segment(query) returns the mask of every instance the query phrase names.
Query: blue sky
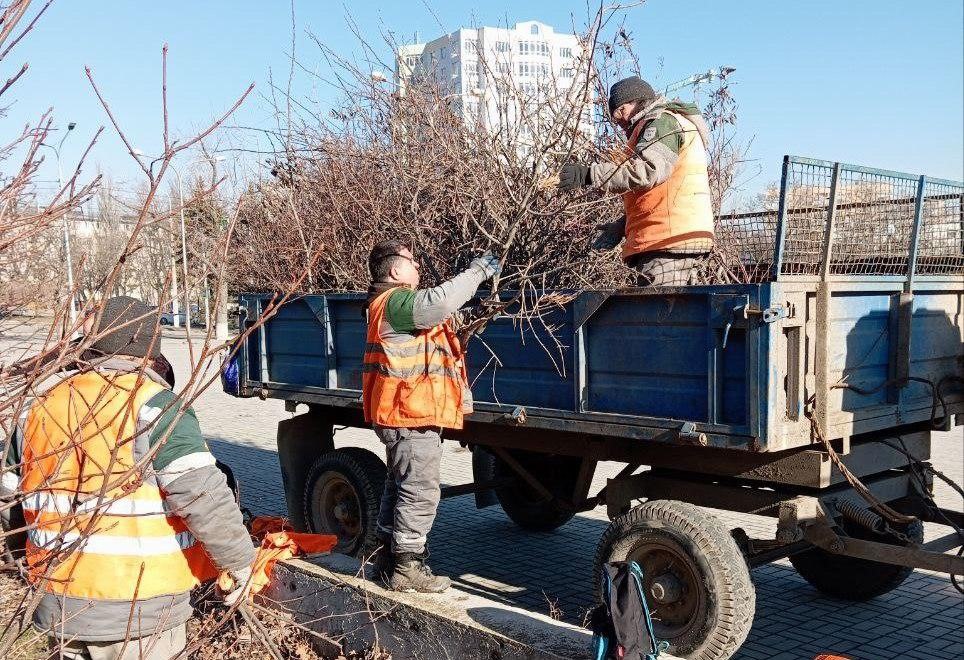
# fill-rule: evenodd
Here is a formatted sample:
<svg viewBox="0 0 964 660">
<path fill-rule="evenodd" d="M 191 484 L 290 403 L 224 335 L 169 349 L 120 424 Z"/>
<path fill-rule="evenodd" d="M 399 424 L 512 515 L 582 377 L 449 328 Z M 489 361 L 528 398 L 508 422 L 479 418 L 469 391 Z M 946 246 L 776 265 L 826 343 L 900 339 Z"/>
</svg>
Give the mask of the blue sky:
<svg viewBox="0 0 964 660">
<path fill-rule="evenodd" d="M 962 3 L 958 0 L 881 1 L 859 0 L 768 1 L 651 0 L 631 12 L 628 24 L 634 35 L 646 77 L 664 84 L 719 65 L 733 66 L 741 136 L 752 141 L 751 155 L 761 173 L 746 186 L 758 190 L 778 177 L 781 155 L 789 153 L 957 179 L 964 178 L 964 49 Z M 34 34 L 6 60 L 5 79 L 25 60 L 32 68 L 9 97 L 17 99 L 5 120 L 11 129 L 53 105 L 59 123 L 78 122 L 64 149 L 64 163 L 74 160 L 95 128 L 107 122 L 85 78 L 83 65 L 89 65 L 133 142 L 147 153 L 157 153 L 160 142 L 160 49 L 164 41 L 170 43 L 169 90 L 172 128 L 184 136 L 221 112 L 252 81 L 258 87 L 233 122 L 244 126 L 271 127 L 268 73 L 286 79 L 290 38 L 289 2 L 244 0 L 137 2 L 130 0 L 57 0 Z M 321 66 L 316 46 L 304 34 L 308 30 L 344 54 L 357 50 L 344 18 L 348 12 L 375 41 L 381 28 L 426 39 L 465 25 L 540 20 L 561 29 L 586 23 L 585 1 L 467 2 L 463 0 L 345 3 L 295 0 L 298 58 L 309 67 Z M 131 186 L 136 173 L 116 137 L 109 133 L 95 151 L 87 171 L 99 168 Z M 313 89 L 302 75 L 297 88 L 324 100 L 332 97 L 330 89 Z M 41 171 L 41 179 L 55 180 L 57 171 L 50 163 Z"/>
</svg>

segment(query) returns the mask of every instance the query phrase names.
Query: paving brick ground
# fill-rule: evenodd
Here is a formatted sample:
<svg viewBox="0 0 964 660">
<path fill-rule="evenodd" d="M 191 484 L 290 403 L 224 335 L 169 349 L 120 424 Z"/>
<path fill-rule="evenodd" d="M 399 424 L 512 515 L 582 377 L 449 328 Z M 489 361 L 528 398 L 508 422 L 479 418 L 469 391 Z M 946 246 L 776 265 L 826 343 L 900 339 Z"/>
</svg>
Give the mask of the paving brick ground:
<svg viewBox="0 0 964 660">
<path fill-rule="evenodd" d="M 899 658 L 958 660 L 964 659 L 964 600 L 945 576 L 917 570 L 901 587 L 872 601 L 858 604 L 830 599 L 811 588 L 785 560 L 753 570 L 758 602 L 753 628 L 747 642 L 735 658 L 745 660 L 807 660 L 822 652 L 845 653 L 860 660 L 887 660 Z M 592 560 L 597 542 L 608 523 L 603 507 L 580 515 L 553 533 L 530 533 L 517 528 L 497 506 L 477 511 L 471 496 L 443 500 L 431 539 L 432 565 L 438 572 L 452 576 L 459 588 L 528 609 L 547 612 L 553 600 L 569 620 L 579 623 L 591 601 Z M 243 503 L 257 513 L 286 513 L 275 447 L 276 422 L 291 416 L 280 401 L 237 400 L 212 387 L 198 402 L 197 413 L 214 452 L 233 467 L 241 480 Z M 960 427 L 937 437 L 933 451 L 934 464 L 957 482 L 964 482 L 964 433 Z M 443 482 L 457 485 L 471 481 L 470 452 L 448 442 L 443 462 Z M 742 526 L 752 537 L 773 538 L 774 522 L 769 518 L 717 511 L 729 526 Z M 345 429 L 336 433 L 336 446 L 360 446 L 384 455 L 372 432 L 360 429 Z M 165 352 L 180 372 L 187 367 L 186 343 L 166 338 Z M 937 496 L 942 505 L 960 510 L 961 500 L 951 489 L 938 484 Z M 593 487 L 597 489 L 622 466 L 616 463 L 599 465 Z M 927 540 L 946 533 L 946 528 L 927 525 Z"/>
<path fill-rule="evenodd" d="M 917 571 L 898 589 L 871 602 L 856 604 L 826 598 L 807 584 L 785 560 L 753 570 L 757 594 L 757 609 L 751 635 L 736 658 L 746 660 L 807 660 L 822 652 L 846 653 L 860 660 L 911 658 L 918 660 L 959 660 L 964 658 L 964 601 L 943 575 Z M 452 576 L 460 588 L 525 608 L 548 612 L 550 599 L 558 604 L 567 619 L 578 622 L 590 604 L 592 559 L 597 541 L 608 523 L 603 508 L 582 514 L 554 533 L 540 534 L 518 530 L 498 507 L 477 511 L 470 496 L 443 501 L 431 540 L 432 564 L 438 571 Z M 227 396 L 215 387 L 205 393 L 195 407 L 213 451 L 232 466 L 241 480 L 243 504 L 256 513 L 286 513 L 274 440 L 277 421 L 289 417 L 280 401 L 240 400 Z M 958 482 L 964 481 L 964 436 L 960 427 L 937 438 L 933 452 L 936 466 Z M 443 480 L 447 485 L 471 481 L 470 453 L 448 442 L 443 464 Z M 719 515 L 731 526 L 741 526 L 753 536 L 772 538 L 773 520 L 719 511 Z M 366 447 L 382 455 L 381 449 L 371 432 L 355 428 L 337 432 L 335 444 Z M 165 338 L 165 352 L 183 376 L 188 362 L 185 341 L 170 335 Z M 937 498 L 945 506 L 960 509 L 962 502 L 949 488 L 938 485 Z M 618 464 L 602 464 L 597 471 L 595 489 L 618 470 Z M 928 540 L 946 529 L 928 525 Z"/>
</svg>

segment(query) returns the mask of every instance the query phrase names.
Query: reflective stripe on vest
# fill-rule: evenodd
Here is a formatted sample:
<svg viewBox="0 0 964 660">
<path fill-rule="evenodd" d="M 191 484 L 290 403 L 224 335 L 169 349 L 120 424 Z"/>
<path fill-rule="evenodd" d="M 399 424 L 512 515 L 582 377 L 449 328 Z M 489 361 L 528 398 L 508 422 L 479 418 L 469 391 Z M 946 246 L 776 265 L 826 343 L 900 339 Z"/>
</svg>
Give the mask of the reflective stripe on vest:
<svg viewBox="0 0 964 660">
<path fill-rule="evenodd" d="M 388 427 L 441 427 L 459 429 L 463 426 L 462 400 L 466 377 L 464 361 L 459 342 L 448 321 L 427 330 L 420 330 L 404 341 L 388 343 L 382 340 L 380 332 L 388 300 L 397 287 L 379 295 L 369 306 L 367 337 L 363 368 L 363 403 L 366 422 Z"/>
<path fill-rule="evenodd" d="M 119 536 L 95 534 L 86 536 L 78 532 L 69 532 L 61 533 L 40 529 L 32 529 L 27 532 L 30 542 L 40 549 L 53 550 L 57 546 L 66 546 L 80 541 L 79 550 L 86 553 L 115 556 L 132 555 L 147 557 L 174 553 L 192 547 L 196 541 L 192 534 L 186 532 L 154 538 L 141 536 Z"/>
<path fill-rule="evenodd" d="M 138 459 L 148 452 L 150 428 L 139 428 L 139 421 L 160 416 L 140 414 L 147 401 L 164 388 L 148 379 L 139 383 L 137 374 L 87 372 L 67 379 L 46 393 L 31 408 L 25 427 L 20 487 L 25 494 L 23 509 L 28 526 L 27 553 L 30 579 L 46 591 L 83 599 L 106 600 L 129 600 L 184 593 L 217 572 L 180 517 L 168 510 L 162 492 L 146 469 L 137 466 Z"/>
<path fill-rule="evenodd" d="M 693 239 L 712 239 L 714 235 L 714 224 L 707 168 L 708 156 L 697 127 L 683 115 L 671 113 L 678 121 L 683 131 L 683 142 L 675 167 L 666 181 L 648 190 L 633 190 L 622 194 L 626 216 L 626 239 L 623 244 L 622 255 L 624 259 L 639 253 L 667 249 Z M 625 158 L 630 158 L 634 153 L 643 125 L 641 121 L 630 136 Z"/>
</svg>

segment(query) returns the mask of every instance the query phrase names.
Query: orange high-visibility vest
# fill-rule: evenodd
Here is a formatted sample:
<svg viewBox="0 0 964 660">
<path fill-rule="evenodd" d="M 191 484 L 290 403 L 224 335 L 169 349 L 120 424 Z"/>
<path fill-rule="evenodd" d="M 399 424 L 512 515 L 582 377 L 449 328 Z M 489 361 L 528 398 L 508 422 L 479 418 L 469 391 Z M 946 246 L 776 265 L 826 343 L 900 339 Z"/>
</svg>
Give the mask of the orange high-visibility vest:
<svg viewBox="0 0 964 660">
<path fill-rule="evenodd" d="M 26 420 L 20 487 L 24 495 L 23 509 L 28 528 L 27 557 L 30 580 L 49 592 L 89 600 L 130 600 L 182 593 L 218 574 L 204 550 L 187 529 L 182 519 L 166 509 L 164 494 L 154 481 L 149 463 L 132 471 L 137 461 L 135 447 L 148 448 L 150 428 L 137 433 L 140 408 L 163 388 L 149 379 L 138 383 L 138 374 L 91 371 L 64 380 L 33 404 Z"/>
<path fill-rule="evenodd" d="M 624 193 L 623 198 L 626 220 L 626 239 L 623 244 L 622 255 L 624 259 L 643 252 L 663 250 L 693 239 L 714 239 L 714 221 L 708 177 L 706 149 L 695 125 L 683 115 L 671 113 L 679 122 L 683 132 L 683 142 L 676 164 L 668 180 L 648 190 L 635 190 Z M 631 134 L 623 160 L 633 157 L 643 125 L 641 121 Z"/>
<path fill-rule="evenodd" d="M 388 300 L 397 287 L 378 295 L 370 304 L 366 345 L 363 368 L 363 403 L 366 422 L 387 427 L 440 427 L 458 429 L 463 428 L 463 388 L 467 382 L 464 361 L 459 341 L 448 320 L 428 330 L 419 330 L 404 342 L 384 342 L 379 334 Z"/>
</svg>

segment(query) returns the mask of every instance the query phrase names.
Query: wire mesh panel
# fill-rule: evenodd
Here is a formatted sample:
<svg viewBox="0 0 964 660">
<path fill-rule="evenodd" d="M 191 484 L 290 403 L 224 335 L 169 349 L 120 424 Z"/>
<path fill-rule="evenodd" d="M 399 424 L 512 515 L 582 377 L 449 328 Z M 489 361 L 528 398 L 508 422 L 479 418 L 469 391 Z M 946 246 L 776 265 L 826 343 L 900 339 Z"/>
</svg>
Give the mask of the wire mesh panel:
<svg viewBox="0 0 964 660">
<path fill-rule="evenodd" d="M 768 281 L 774 261 L 774 239 L 776 232 L 778 213 L 774 210 L 748 213 L 721 215 L 716 218 L 716 241 L 718 252 L 731 276 L 741 282 L 747 283 Z"/>
<path fill-rule="evenodd" d="M 950 181 L 925 180 L 921 227 L 919 235 L 916 274 L 964 274 L 964 184 Z"/>
<path fill-rule="evenodd" d="M 787 156 L 781 191 L 784 209 L 782 226 L 778 219 L 775 242 L 779 259 L 782 232 L 782 261 L 773 271 L 784 275 L 882 275 L 907 276 L 912 259 L 911 253 L 919 202 L 921 212 L 918 242 L 916 274 L 964 274 L 964 220 L 962 216 L 962 198 L 964 183 L 923 179 L 915 175 Z M 832 206 L 833 225 L 829 233 L 827 228 Z M 840 169 L 834 182 L 835 166 Z"/>
<path fill-rule="evenodd" d="M 784 230 L 781 273 L 796 275 L 816 275 L 820 273 L 830 196 L 831 179 L 833 163 L 790 158 L 787 166 L 781 192 L 784 210 Z"/>
<path fill-rule="evenodd" d="M 908 268 L 918 186 L 918 177 L 851 169 L 847 166 L 842 166 L 837 188 L 835 221 L 829 273 L 833 274 L 854 275 L 905 275 Z"/>
</svg>

